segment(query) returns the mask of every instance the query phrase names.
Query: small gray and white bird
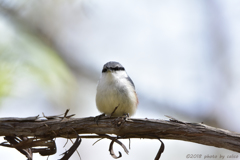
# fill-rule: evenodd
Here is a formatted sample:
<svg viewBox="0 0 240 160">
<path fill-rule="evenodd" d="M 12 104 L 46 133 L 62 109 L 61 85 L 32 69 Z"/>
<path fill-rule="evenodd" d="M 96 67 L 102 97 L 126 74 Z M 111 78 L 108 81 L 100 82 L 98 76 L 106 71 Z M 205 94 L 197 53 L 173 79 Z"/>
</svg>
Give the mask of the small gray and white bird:
<svg viewBox="0 0 240 160">
<path fill-rule="evenodd" d="M 112 116 L 117 117 L 121 116 L 126 115 L 132 116 L 136 111 L 138 103 L 138 100 L 134 84 L 130 77 L 127 74 L 124 67 L 119 63 L 118 62 L 110 61 L 104 65 L 102 71 L 102 75 L 98 83 L 96 97 L 96 103 L 98 110 L 108 116 Z"/>
</svg>

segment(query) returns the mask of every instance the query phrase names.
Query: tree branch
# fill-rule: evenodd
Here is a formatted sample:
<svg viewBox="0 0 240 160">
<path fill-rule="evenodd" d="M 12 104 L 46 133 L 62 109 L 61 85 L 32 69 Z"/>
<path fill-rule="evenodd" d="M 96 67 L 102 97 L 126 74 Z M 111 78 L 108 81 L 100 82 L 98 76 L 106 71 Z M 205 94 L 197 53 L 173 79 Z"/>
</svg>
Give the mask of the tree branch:
<svg viewBox="0 0 240 160">
<path fill-rule="evenodd" d="M 50 139 L 55 137 L 72 138 L 76 138 L 76 133 L 72 130 L 74 130 L 79 134 L 88 134 L 86 135 L 81 135 L 81 138 L 106 138 L 106 134 L 114 134 L 123 139 L 128 138 L 168 139 L 182 140 L 222 148 L 228 149 L 233 151 L 240 152 L 240 134 L 226 130 L 221 129 L 212 127 L 204 124 L 198 123 L 189 123 L 180 121 L 170 117 L 170 120 L 139 119 L 130 119 L 122 122 L 119 118 L 110 118 L 104 117 L 99 120 L 97 125 L 93 117 L 83 118 L 65 118 L 67 117 L 60 118 L 56 116 L 52 119 L 48 119 L 42 120 L 37 117 L 21 118 L 0 118 L 0 136 L 18 136 L 26 137 L 33 136 L 39 138 L 48 138 Z"/>
</svg>

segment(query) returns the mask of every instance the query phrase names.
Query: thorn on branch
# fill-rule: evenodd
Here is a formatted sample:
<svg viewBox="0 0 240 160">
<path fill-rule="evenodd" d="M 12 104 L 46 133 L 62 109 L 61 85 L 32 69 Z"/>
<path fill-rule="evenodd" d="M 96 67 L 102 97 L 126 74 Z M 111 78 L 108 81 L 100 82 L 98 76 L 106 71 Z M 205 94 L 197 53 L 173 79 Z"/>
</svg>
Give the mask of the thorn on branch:
<svg viewBox="0 0 240 160">
<path fill-rule="evenodd" d="M 165 115 L 165 116 L 169 118 L 169 121 L 183 124 L 187 124 L 185 122 L 178 120 L 175 118 L 171 116 Z"/>
<path fill-rule="evenodd" d="M 67 116 L 68 113 L 70 109 L 67 109 L 65 113 L 64 112 L 64 117 L 59 117 L 63 119 L 68 119 L 76 115 L 74 114 L 72 114 Z"/>
<path fill-rule="evenodd" d="M 57 119 L 68 119 L 74 116 L 76 114 L 72 114 L 67 116 L 67 115 L 69 111 L 69 109 L 67 109 L 64 114 L 63 114 L 52 116 L 45 116 L 44 113 L 42 113 L 44 118 L 48 119 L 46 120 Z M 61 116 L 63 115 L 63 117 Z"/>
</svg>

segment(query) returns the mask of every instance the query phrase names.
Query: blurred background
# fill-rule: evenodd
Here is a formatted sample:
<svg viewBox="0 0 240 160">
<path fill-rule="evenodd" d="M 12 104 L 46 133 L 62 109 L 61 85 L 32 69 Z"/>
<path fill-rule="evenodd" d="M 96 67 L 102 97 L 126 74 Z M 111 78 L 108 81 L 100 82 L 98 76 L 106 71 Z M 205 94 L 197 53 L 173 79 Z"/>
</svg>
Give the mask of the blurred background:
<svg viewBox="0 0 240 160">
<path fill-rule="evenodd" d="M 191 122 L 202 122 L 206 124 L 236 132 L 240 132 L 239 122 L 240 100 L 240 1 L 210 0 L 193 1 L 189 0 L 131 0 L 105 0 L 101 1 L 93 0 L 63 0 L 55 1 L 43 0 L 39 1 L 17 0 L 0 0 L 0 117 L 26 117 L 44 114 L 49 116 L 64 113 L 66 109 L 70 109 L 70 114 L 76 114 L 76 117 L 84 117 L 100 115 L 95 105 L 95 98 L 97 82 L 101 74 L 102 66 L 109 61 L 118 61 L 124 66 L 135 84 L 140 103 L 137 112 L 132 118 L 167 119 L 164 115 L 168 115 L 180 120 Z M 224 149 L 206 146 L 194 143 L 172 140 L 163 140 L 166 147 L 161 159 L 186 159 L 187 154 L 218 155 L 236 155 L 240 158 L 238 153 Z M 154 159 L 160 145 L 159 140 L 131 139 L 131 151 L 127 156 L 119 145 L 114 145 L 115 152 L 122 151 L 124 160 Z M 78 150 L 83 160 L 90 159 L 112 159 L 108 152 L 109 140 L 103 140 L 92 146 L 96 139 L 84 139 Z M 21 155 L 17 150 L 1 147 L 0 154 L 2 159 L 12 159 L 25 160 L 25 156 Z M 50 156 L 49 160 L 59 159 L 61 154 L 71 146 L 70 142 L 64 147 L 66 139 L 58 138 L 57 143 L 57 154 Z M 34 154 L 34 160 L 47 159 L 38 154 Z M 71 158 L 72 160 L 79 159 L 76 153 Z M 128 140 L 123 140 L 124 145 L 128 146 Z M 0 142 L 5 141 L 0 136 Z"/>
</svg>

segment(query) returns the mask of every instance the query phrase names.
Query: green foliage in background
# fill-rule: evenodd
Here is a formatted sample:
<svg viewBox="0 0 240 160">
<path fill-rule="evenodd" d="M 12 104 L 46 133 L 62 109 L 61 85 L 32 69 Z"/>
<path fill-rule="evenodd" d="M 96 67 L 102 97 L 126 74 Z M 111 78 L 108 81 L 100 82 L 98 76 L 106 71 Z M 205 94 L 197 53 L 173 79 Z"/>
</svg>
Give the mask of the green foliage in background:
<svg viewBox="0 0 240 160">
<path fill-rule="evenodd" d="M 37 87 L 42 89 L 50 98 L 52 100 L 58 103 L 62 103 L 67 104 L 73 94 L 76 88 L 76 84 L 75 80 L 73 76 L 65 64 L 55 51 L 50 47 L 44 43 L 37 37 L 31 32 L 17 23 L 0 14 L 0 83 L 0 101 L 7 97 L 22 96 L 28 91 Z"/>
</svg>

